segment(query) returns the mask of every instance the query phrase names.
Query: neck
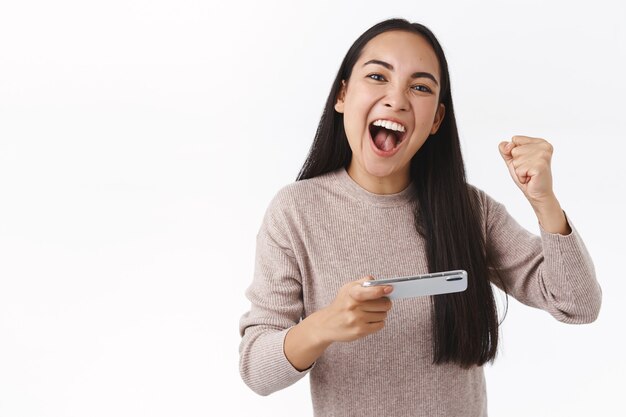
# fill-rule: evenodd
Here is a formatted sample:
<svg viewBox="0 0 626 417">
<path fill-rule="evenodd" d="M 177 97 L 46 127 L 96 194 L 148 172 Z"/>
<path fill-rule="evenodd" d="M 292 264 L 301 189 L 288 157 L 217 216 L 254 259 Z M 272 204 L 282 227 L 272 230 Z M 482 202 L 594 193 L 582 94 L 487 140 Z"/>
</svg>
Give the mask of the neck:
<svg viewBox="0 0 626 417">
<path fill-rule="evenodd" d="M 389 194 L 395 194 L 400 192 L 407 188 L 411 182 L 409 170 L 408 166 L 400 172 L 395 172 L 381 177 L 370 174 L 365 169 L 358 167 L 356 163 L 351 162 L 347 170 L 348 173 L 351 178 L 364 189 L 372 193 L 384 195 Z"/>
</svg>

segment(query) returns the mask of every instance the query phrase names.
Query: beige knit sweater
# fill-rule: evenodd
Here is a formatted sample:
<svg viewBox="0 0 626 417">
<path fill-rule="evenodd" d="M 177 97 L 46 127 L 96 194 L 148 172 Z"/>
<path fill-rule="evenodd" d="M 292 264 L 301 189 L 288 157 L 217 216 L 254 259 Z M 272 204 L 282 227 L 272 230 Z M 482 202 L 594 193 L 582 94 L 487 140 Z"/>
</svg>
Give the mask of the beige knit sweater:
<svg viewBox="0 0 626 417">
<path fill-rule="evenodd" d="M 432 365 L 431 311 L 428 297 L 396 300 L 388 315 L 384 329 L 356 341 L 332 344 L 310 368 L 300 373 L 285 357 L 283 343 L 287 331 L 304 317 L 330 304 L 342 285 L 368 275 L 380 278 L 428 273 L 424 239 L 416 231 L 413 218 L 412 184 L 400 193 L 389 195 L 372 194 L 360 186 L 342 168 L 311 179 L 294 182 L 282 188 L 270 203 L 257 236 L 254 278 L 246 293 L 252 308 L 240 318 L 240 372 L 245 383 L 258 394 L 267 395 L 289 386 L 309 373 L 314 416 L 423 416 L 470 417 L 487 416 L 487 401 L 483 367 L 465 370 L 454 364 Z M 576 324 L 589 323 L 596 319 L 601 305 L 601 289 L 596 279 L 593 263 L 571 220 L 566 218 L 573 232 L 567 236 L 548 233 L 540 227 L 540 237 L 522 228 L 507 212 L 504 206 L 479 189 L 481 198 L 487 249 L 510 294 L 524 304 L 547 311 L 560 322 Z"/>
</svg>

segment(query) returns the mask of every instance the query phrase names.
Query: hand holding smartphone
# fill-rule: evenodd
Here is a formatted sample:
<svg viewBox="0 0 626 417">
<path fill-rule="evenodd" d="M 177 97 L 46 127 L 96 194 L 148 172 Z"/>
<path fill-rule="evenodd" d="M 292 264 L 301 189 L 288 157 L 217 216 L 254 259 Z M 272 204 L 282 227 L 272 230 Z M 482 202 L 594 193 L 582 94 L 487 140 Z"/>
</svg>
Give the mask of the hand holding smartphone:
<svg viewBox="0 0 626 417">
<path fill-rule="evenodd" d="M 390 299 L 396 299 L 460 292 L 467 290 L 467 272 L 463 270 L 448 271 L 425 274 L 366 281 L 360 285 L 367 287 L 383 285 L 391 285 L 394 289 L 387 297 Z"/>
</svg>

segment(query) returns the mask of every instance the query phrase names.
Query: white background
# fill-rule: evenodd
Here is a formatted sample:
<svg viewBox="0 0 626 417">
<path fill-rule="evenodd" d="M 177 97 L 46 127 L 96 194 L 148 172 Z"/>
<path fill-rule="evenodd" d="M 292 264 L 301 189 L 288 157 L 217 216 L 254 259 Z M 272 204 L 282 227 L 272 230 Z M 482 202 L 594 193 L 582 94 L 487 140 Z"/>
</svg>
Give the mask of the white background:
<svg viewBox="0 0 626 417">
<path fill-rule="evenodd" d="M 0 3 L 0 416 L 205 416 L 209 415 L 312 416 L 307 379 L 268 397 L 257 396 L 243 384 L 238 373 L 239 318 L 250 306 L 243 293 L 253 277 L 255 237 L 268 203 L 280 187 L 294 181 L 311 144 L 321 112 L 340 63 L 352 42 L 371 25 L 393 16 L 426 24 L 440 40 L 450 65 L 452 92 L 469 180 L 501 202 L 523 226 L 539 233 L 532 209 L 511 180 L 496 144 L 517 134 L 545 138 L 554 145 L 553 167 L 555 192 L 588 246 L 604 293 L 600 318 L 590 325 L 565 325 L 543 311 L 523 306 L 512 298 L 502 329 L 500 358 L 486 370 L 490 416 L 624 416 L 624 247 L 624 97 L 626 93 L 626 8 L 622 1 L 594 1 L 579 5 L 568 1 L 536 1 L 464 3 L 413 1 L 235 2 L 118 0 L 105 2 L 8 0 Z"/>
</svg>

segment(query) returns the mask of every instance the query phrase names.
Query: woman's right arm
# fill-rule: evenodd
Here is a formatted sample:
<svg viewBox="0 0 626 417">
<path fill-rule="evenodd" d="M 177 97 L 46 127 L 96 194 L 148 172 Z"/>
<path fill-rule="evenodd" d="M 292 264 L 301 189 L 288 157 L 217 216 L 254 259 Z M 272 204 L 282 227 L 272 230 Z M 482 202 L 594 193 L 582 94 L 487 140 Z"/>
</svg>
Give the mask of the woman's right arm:
<svg viewBox="0 0 626 417">
<path fill-rule="evenodd" d="M 361 287 L 362 283 L 373 278 L 368 276 L 344 285 L 339 291 L 336 297 L 331 305 L 312 314 L 288 331 L 284 345 L 285 354 L 290 363 L 298 370 L 307 370 L 321 356 L 328 346 L 335 342 L 349 342 L 366 336 L 382 329 L 388 312 L 392 304 L 390 300 L 384 297 L 390 293 L 393 288 L 389 286 Z"/>
<path fill-rule="evenodd" d="M 251 303 L 251 309 L 240 318 L 239 329 L 242 338 L 239 349 L 240 355 L 240 373 L 243 380 L 253 391 L 261 395 L 267 395 L 291 385 L 307 374 L 327 347 L 334 342 L 354 340 L 383 328 L 387 312 L 391 306 L 391 302 L 385 296 L 391 287 L 361 287 L 360 283 L 370 277 L 345 284 L 339 291 L 335 299 L 329 306 L 313 313 L 303 320 L 304 310 L 302 295 L 302 280 L 298 263 L 292 248 L 284 217 L 275 204 L 276 198 L 268 208 L 257 237 L 254 275 L 252 283 L 245 293 Z"/>
<path fill-rule="evenodd" d="M 286 357 L 283 348 L 286 333 L 299 323 L 304 311 L 302 292 L 301 277 L 296 259 L 288 245 L 273 229 L 271 215 L 269 211 L 257 236 L 254 274 L 252 282 L 245 293 L 251 303 L 250 310 L 241 317 L 239 324 L 241 339 L 239 350 L 240 355 L 239 366 L 242 379 L 253 391 L 260 395 L 267 395 L 291 385 L 303 377 L 308 371 L 301 372 L 293 367 Z"/>
</svg>

